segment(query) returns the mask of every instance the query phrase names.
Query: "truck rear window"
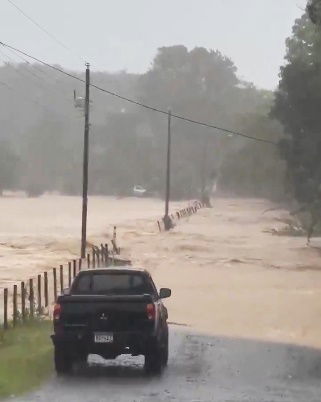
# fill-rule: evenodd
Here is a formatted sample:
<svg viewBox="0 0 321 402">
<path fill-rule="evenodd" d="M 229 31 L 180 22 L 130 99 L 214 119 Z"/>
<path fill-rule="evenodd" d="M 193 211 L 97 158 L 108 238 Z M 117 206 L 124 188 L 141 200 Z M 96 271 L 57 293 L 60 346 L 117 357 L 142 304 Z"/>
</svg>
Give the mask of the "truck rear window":
<svg viewBox="0 0 321 402">
<path fill-rule="evenodd" d="M 145 275 L 139 274 L 109 273 L 89 273 L 80 275 L 75 281 L 71 289 L 71 294 L 86 295 L 86 294 L 107 295 L 132 295 L 153 294 L 154 290 L 152 285 Z"/>
</svg>

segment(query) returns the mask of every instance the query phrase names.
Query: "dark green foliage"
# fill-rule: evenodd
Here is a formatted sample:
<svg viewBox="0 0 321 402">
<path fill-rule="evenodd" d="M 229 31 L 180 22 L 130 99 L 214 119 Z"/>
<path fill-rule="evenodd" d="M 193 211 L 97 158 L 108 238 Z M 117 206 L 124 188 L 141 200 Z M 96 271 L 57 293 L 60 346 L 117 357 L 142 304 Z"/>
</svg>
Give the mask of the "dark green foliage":
<svg viewBox="0 0 321 402">
<path fill-rule="evenodd" d="M 293 30 L 293 36 L 287 40 L 287 51 L 286 58 L 287 64 L 281 68 L 279 87 L 277 91 L 275 103 L 272 113 L 274 117 L 278 118 L 285 128 L 286 136 L 280 143 L 280 151 L 287 164 L 288 179 L 296 199 L 300 201 L 309 201 L 315 196 L 321 181 L 321 99 L 321 33 L 319 27 L 311 23 L 308 15 L 304 14 L 301 18 L 296 21 Z"/>
<path fill-rule="evenodd" d="M 319 0 L 309 0 L 307 6 L 307 12 L 311 20 L 314 24 L 321 24 L 321 1 Z"/>
<path fill-rule="evenodd" d="M 45 67 L 22 64 L 13 66 L 8 64 L 0 68 L 0 81 L 5 82 L 15 90 L 4 88 L 0 93 L 0 101 L 3 106 L 0 110 L 0 139 L 4 138 L 19 157 L 19 169 L 3 170 L 7 182 L 3 179 L 2 186 L 26 190 L 31 197 L 46 191 L 58 191 L 73 195 L 81 194 L 83 130 L 83 115 L 81 109 L 74 109 L 72 90 L 76 89 L 78 96 L 83 96 L 84 86 Z M 94 84 L 163 109 L 172 108 L 173 112 L 239 131 L 244 131 L 261 138 L 276 140 L 280 138 L 282 128 L 266 116 L 273 100 L 273 95 L 267 91 L 258 90 L 251 84 L 240 81 L 236 73 L 236 68 L 232 61 L 218 51 L 197 48 L 190 50 L 183 46 L 160 47 L 149 71 L 139 76 L 122 72 L 113 74 L 93 72 L 91 79 Z M 166 116 L 156 114 L 92 89 L 90 145 L 89 188 L 91 194 L 129 195 L 135 184 L 143 185 L 152 193 L 162 196 L 164 192 L 167 124 Z M 193 198 L 199 196 L 202 187 L 208 183 L 214 170 L 220 178 L 220 188 L 238 194 L 273 196 L 281 192 L 283 173 L 273 146 L 261 144 L 257 145 L 247 140 L 223 135 L 218 132 L 173 119 L 172 178 L 172 197 L 177 198 Z M 10 179 L 11 170 L 17 172 L 17 180 Z M 271 171 L 274 179 L 270 180 Z"/>
</svg>

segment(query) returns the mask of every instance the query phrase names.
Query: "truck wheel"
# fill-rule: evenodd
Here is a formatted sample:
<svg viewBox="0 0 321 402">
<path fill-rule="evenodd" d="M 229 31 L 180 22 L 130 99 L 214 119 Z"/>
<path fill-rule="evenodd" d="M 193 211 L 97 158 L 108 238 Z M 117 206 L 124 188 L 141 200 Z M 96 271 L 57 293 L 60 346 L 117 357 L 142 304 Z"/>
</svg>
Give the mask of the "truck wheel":
<svg viewBox="0 0 321 402">
<path fill-rule="evenodd" d="M 167 366 L 168 362 L 169 350 L 168 337 L 168 333 L 167 335 L 164 342 L 161 352 L 162 358 L 162 363 L 164 367 Z"/>
<path fill-rule="evenodd" d="M 72 360 L 68 354 L 63 348 L 59 348 L 55 347 L 54 354 L 55 369 L 58 375 L 68 374 L 71 370 L 72 368 Z"/>
<path fill-rule="evenodd" d="M 145 363 L 144 367 L 147 374 L 160 374 L 162 370 L 163 364 L 163 360 L 162 353 L 159 347 L 155 347 L 148 351 L 145 355 Z"/>
<path fill-rule="evenodd" d="M 87 360 L 87 356 L 81 356 L 76 360 L 75 361 L 77 370 L 80 371 L 86 370 L 88 366 Z"/>
</svg>

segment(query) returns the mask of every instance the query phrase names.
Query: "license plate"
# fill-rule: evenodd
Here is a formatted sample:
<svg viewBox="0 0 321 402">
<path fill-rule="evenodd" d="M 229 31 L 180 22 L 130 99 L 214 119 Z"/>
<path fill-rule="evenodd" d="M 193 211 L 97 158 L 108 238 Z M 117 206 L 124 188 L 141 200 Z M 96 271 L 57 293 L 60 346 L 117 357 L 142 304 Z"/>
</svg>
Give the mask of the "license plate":
<svg viewBox="0 0 321 402">
<path fill-rule="evenodd" d="M 97 343 L 113 343 L 114 338 L 112 333 L 95 333 L 94 336 L 94 342 Z"/>
</svg>

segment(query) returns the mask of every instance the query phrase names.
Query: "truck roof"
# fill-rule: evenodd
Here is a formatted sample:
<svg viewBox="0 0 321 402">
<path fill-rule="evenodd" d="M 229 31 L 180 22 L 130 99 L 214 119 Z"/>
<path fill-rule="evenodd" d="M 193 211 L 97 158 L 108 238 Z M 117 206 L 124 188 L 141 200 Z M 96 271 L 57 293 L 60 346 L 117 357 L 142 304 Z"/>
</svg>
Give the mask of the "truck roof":
<svg viewBox="0 0 321 402">
<path fill-rule="evenodd" d="M 81 273 L 88 272 L 93 272 L 102 273 L 106 272 L 117 273 L 144 273 L 150 275 L 150 273 L 145 269 L 136 267 L 126 266 L 118 266 L 116 267 L 104 267 L 88 269 L 83 269 L 79 272 Z"/>
</svg>

